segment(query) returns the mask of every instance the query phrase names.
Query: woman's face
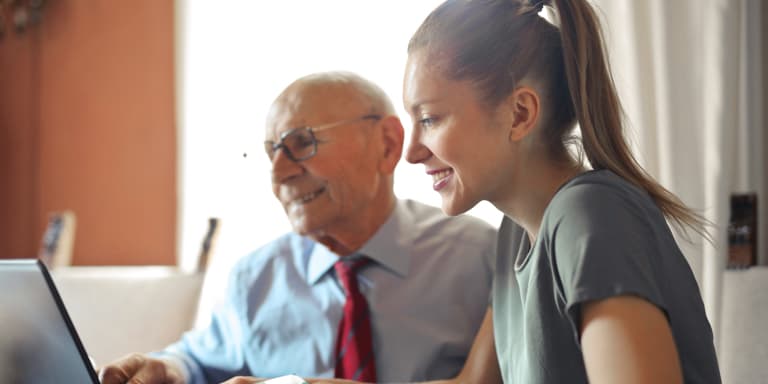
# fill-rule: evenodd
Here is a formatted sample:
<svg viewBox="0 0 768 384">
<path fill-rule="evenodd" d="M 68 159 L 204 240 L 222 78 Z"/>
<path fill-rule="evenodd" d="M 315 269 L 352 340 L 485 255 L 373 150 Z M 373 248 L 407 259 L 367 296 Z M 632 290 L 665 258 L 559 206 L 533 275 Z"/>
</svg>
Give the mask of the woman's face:
<svg viewBox="0 0 768 384">
<path fill-rule="evenodd" d="M 442 209 L 446 214 L 455 215 L 465 212 L 482 200 L 495 201 L 504 183 L 509 182 L 507 173 L 511 154 L 503 120 L 498 118 L 497 109 L 488 108 L 480 102 L 480 94 L 470 82 L 451 80 L 441 74 L 429 60 L 430 56 L 423 51 L 416 51 L 409 56 L 405 72 L 403 98 L 405 108 L 412 118 L 413 124 L 409 145 L 406 154 L 407 162 L 424 164 L 427 173 L 432 179 L 432 187 L 442 196 Z"/>
</svg>

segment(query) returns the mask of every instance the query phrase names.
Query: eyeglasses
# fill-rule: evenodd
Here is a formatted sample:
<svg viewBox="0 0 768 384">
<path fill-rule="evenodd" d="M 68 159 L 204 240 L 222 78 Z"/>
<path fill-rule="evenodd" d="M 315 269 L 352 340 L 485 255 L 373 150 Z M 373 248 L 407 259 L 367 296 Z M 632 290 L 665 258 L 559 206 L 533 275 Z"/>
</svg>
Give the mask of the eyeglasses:
<svg viewBox="0 0 768 384">
<path fill-rule="evenodd" d="M 292 129 L 281 134 L 278 142 L 266 141 L 264 143 L 265 150 L 270 159 L 274 161 L 277 150 L 282 149 L 285 155 L 294 162 L 300 162 L 308 159 L 316 155 L 318 141 L 314 133 L 324 130 L 362 120 L 372 120 L 376 121 L 381 119 L 380 115 L 371 114 L 363 116 L 331 123 L 320 125 L 313 127 L 301 127 Z"/>
</svg>

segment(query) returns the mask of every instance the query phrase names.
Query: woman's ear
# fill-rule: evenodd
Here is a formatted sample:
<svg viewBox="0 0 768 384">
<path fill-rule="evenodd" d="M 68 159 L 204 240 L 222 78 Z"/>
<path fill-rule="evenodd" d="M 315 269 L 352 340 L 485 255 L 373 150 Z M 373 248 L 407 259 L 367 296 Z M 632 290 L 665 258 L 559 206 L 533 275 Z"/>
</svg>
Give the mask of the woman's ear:
<svg viewBox="0 0 768 384">
<path fill-rule="evenodd" d="M 540 99 L 537 93 L 533 88 L 527 86 L 523 86 L 514 90 L 506 100 L 504 106 L 508 112 L 508 116 L 511 121 L 509 125 L 509 140 L 517 142 L 527 137 L 536 125 L 540 114 Z"/>
<path fill-rule="evenodd" d="M 404 129 L 398 117 L 392 115 L 382 117 L 381 127 L 382 150 L 379 165 L 379 171 L 385 174 L 393 174 L 396 166 L 401 157 L 404 143 Z"/>
</svg>

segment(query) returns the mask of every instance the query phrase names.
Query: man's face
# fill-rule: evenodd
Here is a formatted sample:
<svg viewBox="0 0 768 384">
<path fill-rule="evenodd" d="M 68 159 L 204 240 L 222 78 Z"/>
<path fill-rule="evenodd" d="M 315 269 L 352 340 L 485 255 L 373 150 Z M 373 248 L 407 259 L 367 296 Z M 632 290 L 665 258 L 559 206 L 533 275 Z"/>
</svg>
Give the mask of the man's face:
<svg viewBox="0 0 768 384">
<path fill-rule="evenodd" d="M 330 87 L 292 86 L 272 105 L 267 122 L 265 141 L 278 142 L 282 133 L 300 127 L 309 127 L 350 120 L 332 128 L 314 132 L 317 142 L 317 153 L 312 157 L 300 162 L 293 161 L 281 149 L 272 155 L 272 191 L 281 203 L 295 231 L 301 234 L 317 237 L 340 230 L 355 228 L 355 223 L 366 219 L 371 211 L 377 209 L 376 201 L 385 181 L 384 176 L 379 172 L 375 136 L 378 122 L 373 120 L 355 119 L 371 113 L 370 107 L 361 96 L 351 89 L 339 86 Z"/>
</svg>

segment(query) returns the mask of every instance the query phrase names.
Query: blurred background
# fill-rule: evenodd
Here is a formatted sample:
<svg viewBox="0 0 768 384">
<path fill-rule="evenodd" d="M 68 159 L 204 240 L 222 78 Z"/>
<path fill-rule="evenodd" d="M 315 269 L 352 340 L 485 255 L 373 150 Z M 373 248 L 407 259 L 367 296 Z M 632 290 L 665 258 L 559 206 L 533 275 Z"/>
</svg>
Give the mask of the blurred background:
<svg viewBox="0 0 768 384">
<path fill-rule="evenodd" d="M 211 216 L 221 219 L 222 237 L 216 249 L 241 254 L 290 229 L 269 190 L 268 164 L 260 149 L 266 109 L 280 90 L 296 77 L 312 72 L 337 69 L 353 70 L 381 84 L 393 99 L 407 129 L 411 123 L 401 106 L 400 93 L 407 41 L 424 16 L 440 2 L 435 0 L 377 2 L 344 0 L 259 2 L 230 0 L 213 2 L 180 0 L 133 1 L 2 0 L 0 8 L 0 258 L 36 256 L 52 213 L 70 211 L 77 221 L 70 262 L 76 265 L 128 265 L 161 264 L 193 268 Z M 616 80 L 629 118 L 629 135 L 644 166 L 689 204 L 702 211 L 716 208 L 700 193 L 707 169 L 729 175 L 724 184 L 724 192 L 762 195 L 765 188 L 765 98 L 765 6 L 758 0 L 656 1 L 594 1 L 600 9 Z M 420 167 L 402 163 L 397 179 L 397 195 L 440 205 Z M 483 205 L 470 212 L 496 225 L 500 217 L 491 206 Z M 757 264 L 767 262 L 762 243 L 754 251 Z M 724 142 L 711 152 L 706 140 Z M 759 217 L 765 218 L 764 204 L 758 204 Z"/>
<path fill-rule="evenodd" d="M 75 223 L 67 248 L 70 265 L 176 265 L 188 271 L 195 268 L 212 217 L 217 219 L 216 255 L 232 261 L 291 228 L 269 189 L 269 165 L 261 149 L 266 111 L 274 98 L 293 79 L 311 72 L 340 69 L 354 71 L 380 84 L 391 97 L 408 131 L 412 123 L 402 109 L 401 88 L 408 38 L 439 0 L 362 1 L 334 0 L 237 1 L 145 0 L 130 1 L 2 0 L 0 8 L 0 258 L 38 256 L 56 213 L 67 212 Z M 699 280 L 716 280 L 729 261 L 728 243 L 749 244 L 747 265 L 768 263 L 764 242 L 767 226 L 729 226 L 732 195 L 747 195 L 753 205 L 739 205 L 756 222 L 767 222 L 765 206 L 766 132 L 764 85 L 766 81 L 766 6 L 759 0 L 595 0 L 605 28 L 608 51 L 628 120 L 627 131 L 641 164 L 662 183 L 714 222 L 714 246 L 695 238 L 682 246 Z M 402 162 L 396 177 L 396 194 L 439 206 L 440 202 L 422 168 Z M 501 217 L 490 204 L 482 204 L 471 212 L 496 226 Z"/>
<path fill-rule="evenodd" d="M 111 265 L 178 264 L 190 269 L 195 265 L 210 217 L 220 218 L 221 237 L 217 243 L 218 254 L 241 255 L 290 229 L 269 188 L 269 167 L 261 146 L 265 113 L 274 97 L 292 80 L 310 72 L 338 69 L 353 70 L 383 85 L 401 112 L 400 89 L 408 37 L 437 1 L 406 1 L 387 3 L 368 1 L 291 1 L 269 2 L 233 1 L 2 1 L 3 33 L 0 43 L 0 153 L 2 165 L 0 172 L 0 257 L 35 257 L 51 213 L 67 210 L 75 214 L 76 226 L 71 258 L 74 265 Z M 400 169 L 411 178 L 397 178 L 398 195 L 440 204 L 421 168 L 404 164 Z M 490 206 L 474 211 L 496 225 L 501 218 Z M 27 25 L 14 25 L 19 10 L 27 11 Z"/>
</svg>

